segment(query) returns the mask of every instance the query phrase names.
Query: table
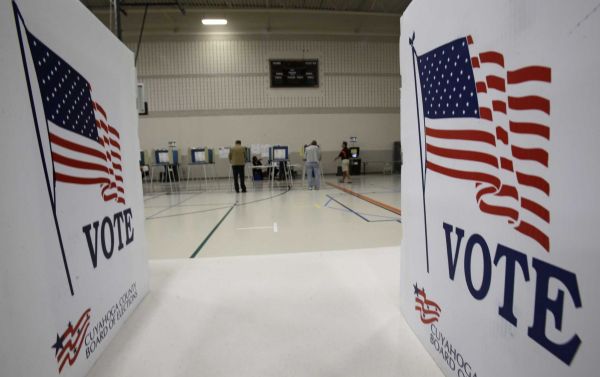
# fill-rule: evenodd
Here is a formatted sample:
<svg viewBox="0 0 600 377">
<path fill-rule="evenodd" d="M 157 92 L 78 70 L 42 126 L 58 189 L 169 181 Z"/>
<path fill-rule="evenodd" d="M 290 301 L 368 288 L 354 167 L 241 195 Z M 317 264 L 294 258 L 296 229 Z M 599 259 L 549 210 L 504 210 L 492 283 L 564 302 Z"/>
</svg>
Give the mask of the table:
<svg viewBox="0 0 600 377">
<path fill-rule="evenodd" d="M 254 188 L 255 183 L 254 176 L 253 172 L 256 170 L 267 170 L 271 168 L 273 166 L 267 165 L 255 165 L 257 166 L 251 165 L 247 165 L 246 167 L 247 171 L 248 169 L 247 174 L 250 178 Z"/>
</svg>

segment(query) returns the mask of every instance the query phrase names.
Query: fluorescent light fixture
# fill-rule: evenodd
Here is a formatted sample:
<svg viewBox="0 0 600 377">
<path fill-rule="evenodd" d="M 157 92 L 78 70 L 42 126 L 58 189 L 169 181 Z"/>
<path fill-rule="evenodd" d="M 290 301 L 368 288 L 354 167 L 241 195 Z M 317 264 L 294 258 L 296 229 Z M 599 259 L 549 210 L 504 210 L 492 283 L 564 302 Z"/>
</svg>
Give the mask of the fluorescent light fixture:
<svg viewBox="0 0 600 377">
<path fill-rule="evenodd" d="M 225 19 L 210 19 L 206 18 L 208 19 L 202 19 L 202 24 L 205 25 L 213 26 L 214 25 L 227 25 L 227 20 Z"/>
</svg>

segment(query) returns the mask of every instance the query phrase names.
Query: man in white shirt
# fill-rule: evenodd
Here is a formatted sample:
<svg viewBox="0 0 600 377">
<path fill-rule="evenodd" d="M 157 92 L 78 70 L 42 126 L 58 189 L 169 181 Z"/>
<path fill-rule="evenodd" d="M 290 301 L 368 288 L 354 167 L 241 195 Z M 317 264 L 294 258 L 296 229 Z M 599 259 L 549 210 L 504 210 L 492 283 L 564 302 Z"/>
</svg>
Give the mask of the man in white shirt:
<svg viewBox="0 0 600 377">
<path fill-rule="evenodd" d="M 316 140 L 313 140 L 310 145 L 305 148 L 304 155 L 305 164 L 307 177 L 308 177 L 308 186 L 309 190 L 318 189 L 320 188 L 320 166 L 321 154 L 319 146 L 317 144 Z"/>
</svg>

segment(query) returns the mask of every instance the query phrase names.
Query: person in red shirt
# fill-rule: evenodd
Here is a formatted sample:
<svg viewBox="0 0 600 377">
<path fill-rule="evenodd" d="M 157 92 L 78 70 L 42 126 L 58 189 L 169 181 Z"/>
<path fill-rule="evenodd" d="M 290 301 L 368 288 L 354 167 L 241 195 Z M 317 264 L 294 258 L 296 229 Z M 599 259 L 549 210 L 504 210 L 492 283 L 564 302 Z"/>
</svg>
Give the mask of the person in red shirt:
<svg viewBox="0 0 600 377">
<path fill-rule="evenodd" d="M 342 165 L 342 172 L 343 176 L 341 180 L 339 181 L 342 183 L 346 182 L 348 183 L 352 183 L 351 177 L 350 176 L 349 167 L 350 151 L 347 146 L 347 142 L 345 140 L 342 144 L 342 149 L 338 155 L 334 160 L 335 162 L 338 158 L 341 159 Z"/>
</svg>

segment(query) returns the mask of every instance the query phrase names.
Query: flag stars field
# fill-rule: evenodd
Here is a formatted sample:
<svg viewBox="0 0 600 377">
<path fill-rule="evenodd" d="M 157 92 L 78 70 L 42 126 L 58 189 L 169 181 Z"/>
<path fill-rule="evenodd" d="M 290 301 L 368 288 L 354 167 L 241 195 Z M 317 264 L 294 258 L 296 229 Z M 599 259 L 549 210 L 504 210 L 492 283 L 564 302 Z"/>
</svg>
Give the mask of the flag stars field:
<svg viewBox="0 0 600 377">
<path fill-rule="evenodd" d="M 120 157 L 119 135 L 117 130 L 107 122 L 106 113 L 92 98 L 90 84 L 79 73 L 30 33 L 27 32 L 41 96 L 49 129 L 50 151 L 55 167 L 53 172 L 55 181 L 70 184 L 86 185 L 100 184 L 100 194 L 105 201 L 115 201 L 124 203 L 124 191 Z"/>
<path fill-rule="evenodd" d="M 549 214 L 545 207 L 549 194 L 549 185 L 543 176 L 548 165 L 545 144 L 536 139 L 537 149 L 528 149 L 518 145 L 530 136 L 534 136 L 543 131 L 545 139 L 549 140 L 549 127 L 544 124 L 550 108 L 550 100 L 537 95 L 518 97 L 508 94 L 508 86 L 532 81 L 551 83 L 551 68 L 533 65 L 510 71 L 505 69 L 503 54 L 495 51 L 482 52 L 471 57 L 468 44 L 472 44 L 472 39 L 468 37 L 455 40 L 417 57 L 424 118 L 429 119 L 425 122 L 426 168 L 456 179 L 474 181 L 476 185 L 477 201 L 481 211 L 496 216 L 504 217 L 521 233 L 535 241 L 546 251 L 551 250 L 546 232 L 549 222 Z M 453 65 L 443 64 L 437 58 L 431 63 L 429 57 L 445 55 L 445 51 L 454 51 L 455 60 Z M 521 164 L 519 160 L 541 162 L 542 169 L 534 168 L 526 163 Z M 518 134 L 520 139 L 514 144 L 509 144 L 509 131 Z M 434 70 L 439 72 L 442 79 L 448 76 L 455 78 L 456 82 L 450 85 L 450 80 L 438 80 Z M 474 122 L 463 120 L 455 121 L 450 118 L 474 118 Z M 493 94 L 486 94 L 488 89 L 494 89 Z M 498 141 L 509 148 L 500 148 Z M 525 121 L 535 119 L 534 123 Z"/>
</svg>

